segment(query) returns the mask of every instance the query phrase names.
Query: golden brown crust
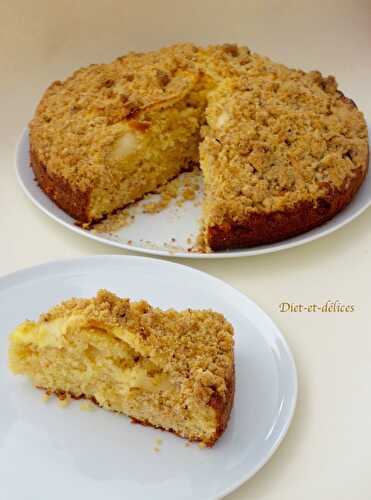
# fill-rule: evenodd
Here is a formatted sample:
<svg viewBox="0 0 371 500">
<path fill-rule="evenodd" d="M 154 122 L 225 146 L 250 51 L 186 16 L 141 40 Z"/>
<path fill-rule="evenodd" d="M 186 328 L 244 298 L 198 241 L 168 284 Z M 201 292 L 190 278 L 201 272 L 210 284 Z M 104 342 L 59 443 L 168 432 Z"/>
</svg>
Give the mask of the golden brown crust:
<svg viewBox="0 0 371 500">
<path fill-rule="evenodd" d="M 215 433 L 213 437 L 210 441 L 206 443 L 208 447 L 212 447 L 219 438 L 223 433 L 227 427 L 231 412 L 233 404 L 235 391 L 235 368 L 234 363 L 229 377 L 226 381 L 226 395 L 224 399 L 222 399 L 217 395 L 212 397 L 209 404 L 214 408 L 216 412 L 217 422 L 217 428 Z"/>
<path fill-rule="evenodd" d="M 268 213 L 255 213 L 250 215 L 244 223 L 225 222 L 224 224 L 208 228 L 206 236 L 207 243 L 213 251 L 255 246 L 274 243 L 301 234 L 321 225 L 331 219 L 345 207 L 351 201 L 361 185 L 367 172 L 367 169 L 359 169 L 355 176 L 347 183 L 347 187 L 341 190 L 331 188 L 327 195 L 318 199 L 316 203 L 307 201 L 298 203 L 294 208 Z"/>
<path fill-rule="evenodd" d="M 89 192 L 87 191 L 83 192 L 77 188 L 72 188 L 69 182 L 56 174 L 50 174 L 48 171 L 46 166 L 40 161 L 36 152 L 32 149 L 30 149 L 30 165 L 33 170 L 37 182 L 41 189 L 55 202 L 57 206 L 63 210 L 73 218 L 82 222 L 88 222 L 89 220 L 88 212 L 89 200 Z"/>
</svg>

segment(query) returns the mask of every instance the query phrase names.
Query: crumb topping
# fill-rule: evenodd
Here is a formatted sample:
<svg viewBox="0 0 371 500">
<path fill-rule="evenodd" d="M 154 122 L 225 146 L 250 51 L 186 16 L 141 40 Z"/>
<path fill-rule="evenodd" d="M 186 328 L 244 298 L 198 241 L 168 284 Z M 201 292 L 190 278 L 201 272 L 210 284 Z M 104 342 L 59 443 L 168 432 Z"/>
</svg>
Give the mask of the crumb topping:
<svg viewBox="0 0 371 500">
<path fill-rule="evenodd" d="M 57 81 L 50 86 L 44 95 L 30 124 L 30 130 L 32 147 L 36 149 L 40 160 L 50 171 L 70 180 L 73 185 L 83 191 L 90 189 L 99 175 L 103 175 L 107 166 L 105 161 L 110 146 L 120 134 L 123 123 L 135 118 L 138 112 L 156 105 L 165 106 L 185 96 L 193 87 L 201 74 L 195 64 L 197 48 L 189 43 L 146 53 L 130 53 L 117 59 L 109 64 L 94 64 L 76 71 L 72 76 L 63 82 Z"/>
<path fill-rule="evenodd" d="M 132 302 L 128 299 L 122 299 L 112 293 L 101 289 L 93 299 L 74 298 L 61 303 L 40 317 L 40 321 L 46 322 L 63 317 L 78 316 L 92 326 L 104 329 L 105 326 L 124 327 L 134 334 L 138 345 L 154 363 L 159 363 L 164 371 L 170 373 L 182 383 L 183 391 L 195 393 L 199 399 L 208 402 L 215 392 L 222 398 L 227 395 L 227 385 L 232 376 L 233 368 L 233 328 L 220 313 L 209 310 L 187 310 L 179 312 L 171 309 L 164 311 L 153 307 L 145 301 Z"/>
<path fill-rule="evenodd" d="M 215 225 L 226 219 L 238 220 L 253 212 L 268 212 L 285 209 L 305 200 L 315 201 L 333 190 L 342 190 L 358 170 L 367 168 L 368 145 L 366 124 L 364 118 L 351 101 L 338 91 L 334 77 L 323 78 L 319 72 L 306 73 L 273 63 L 267 59 L 254 54 L 254 60 L 246 70 L 245 76 L 224 81 L 209 97 L 209 105 L 206 113 L 209 126 L 204 128 L 204 140 L 201 145 L 201 164 L 204 172 L 207 197 L 205 211 Z"/>
</svg>

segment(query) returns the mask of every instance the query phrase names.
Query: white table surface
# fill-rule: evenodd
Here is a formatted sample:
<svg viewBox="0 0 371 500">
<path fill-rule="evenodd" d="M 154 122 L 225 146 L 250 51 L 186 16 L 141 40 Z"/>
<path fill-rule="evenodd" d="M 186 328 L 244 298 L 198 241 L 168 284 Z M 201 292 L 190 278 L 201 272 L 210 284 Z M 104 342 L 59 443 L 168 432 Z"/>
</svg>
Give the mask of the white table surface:
<svg viewBox="0 0 371 500">
<path fill-rule="evenodd" d="M 73 234 L 50 220 L 29 202 L 16 183 L 13 164 L 15 145 L 22 128 L 26 125 L 42 92 L 52 80 L 62 79 L 77 67 L 94 62 L 108 61 L 128 50 L 146 50 L 178 41 L 193 41 L 197 43 L 237 41 L 286 64 L 336 75 L 342 90 L 356 101 L 367 117 L 371 119 L 371 0 L 312 1 L 276 0 L 263 1 L 209 0 L 166 1 L 62 0 L 1 0 L 0 7 L 0 210 L 1 225 L 0 248 L 0 275 L 49 260 L 95 254 L 121 253 L 116 249 L 110 248 Z M 348 226 L 321 240 L 281 253 L 241 259 L 210 261 L 180 261 L 218 277 L 247 294 L 269 313 L 282 330 L 291 347 L 297 362 L 299 378 L 299 397 L 297 411 L 287 437 L 269 463 L 252 479 L 228 497 L 232 500 L 369 500 L 371 496 L 371 429 L 371 300 L 370 285 L 371 209 Z M 279 304 L 284 301 L 306 304 L 325 302 L 330 299 L 354 305 L 354 313 L 280 313 Z"/>
</svg>

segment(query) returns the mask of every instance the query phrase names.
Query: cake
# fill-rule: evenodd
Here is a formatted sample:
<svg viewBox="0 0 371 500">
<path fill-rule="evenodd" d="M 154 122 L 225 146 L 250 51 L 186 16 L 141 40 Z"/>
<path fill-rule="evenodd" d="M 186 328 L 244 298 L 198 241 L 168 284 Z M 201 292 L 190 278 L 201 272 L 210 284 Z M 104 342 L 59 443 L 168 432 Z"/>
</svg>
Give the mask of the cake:
<svg viewBox="0 0 371 500">
<path fill-rule="evenodd" d="M 220 250 L 271 243 L 302 233 L 327 221 L 351 201 L 366 175 L 368 166 L 368 137 L 365 119 L 354 103 L 339 91 L 334 77 L 324 77 L 317 71 L 307 72 L 291 69 L 252 52 L 248 48 L 230 44 L 202 48 L 189 44 L 181 44 L 148 53 L 129 53 L 108 64 L 97 64 L 79 70 L 63 82 L 54 82 L 45 93 L 30 124 L 30 149 L 31 165 L 40 186 L 61 208 L 81 223 L 89 224 L 141 198 L 194 165 L 199 165 L 205 180 L 201 240 L 206 251 Z"/>
<path fill-rule="evenodd" d="M 128 299 L 123 299 L 105 290 L 100 290 L 93 299 L 71 299 L 56 306 L 41 316 L 37 322 L 26 320 L 11 333 L 9 353 L 9 366 L 14 373 L 28 376 L 34 385 L 60 397 L 87 398 L 104 408 L 128 415 L 133 421 L 170 431 L 191 441 L 197 441 L 207 446 L 213 446 L 226 427 L 233 403 L 234 391 L 234 377 L 233 328 L 221 314 L 208 310 L 163 311 L 152 307 L 145 301 L 132 302 Z"/>
</svg>

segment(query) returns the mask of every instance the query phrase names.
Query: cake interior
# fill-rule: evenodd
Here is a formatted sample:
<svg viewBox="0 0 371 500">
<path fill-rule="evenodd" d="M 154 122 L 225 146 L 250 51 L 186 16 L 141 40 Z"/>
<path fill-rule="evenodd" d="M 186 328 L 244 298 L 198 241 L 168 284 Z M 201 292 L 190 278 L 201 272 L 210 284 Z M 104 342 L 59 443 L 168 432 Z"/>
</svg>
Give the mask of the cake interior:
<svg viewBox="0 0 371 500">
<path fill-rule="evenodd" d="M 75 398 L 86 398 L 94 401 L 103 408 L 123 413 L 141 422 L 172 431 L 191 440 L 210 442 L 216 430 L 216 417 L 213 408 L 195 399 L 189 398 L 185 408 L 179 397 L 179 387 L 180 381 L 164 371 L 162 367 L 152 362 L 146 354 L 140 351 L 133 332 L 125 328 L 106 324 L 82 321 L 77 315 L 67 318 L 57 318 L 47 322 L 38 323 L 27 321 L 18 326 L 12 335 L 9 356 L 10 367 L 13 372 L 29 376 L 34 385 L 57 395 L 67 394 Z"/>
<path fill-rule="evenodd" d="M 199 162 L 199 155 L 200 129 L 204 120 L 204 112 L 206 105 L 206 91 L 200 84 L 196 86 L 181 99 L 174 102 L 169 101 L 138 113 L 134 118 L 127 120 L 120 124 L 120 130 L 106 157 L 105 162 L 108 167 L 109 175 L 105 176 L 99 176 L 96 187 L 91 192 L 90 198 L 89 219 L 98 220 L 115 210 L 142 198 L 145 194 L 151 192 Z"/>
</svg>

